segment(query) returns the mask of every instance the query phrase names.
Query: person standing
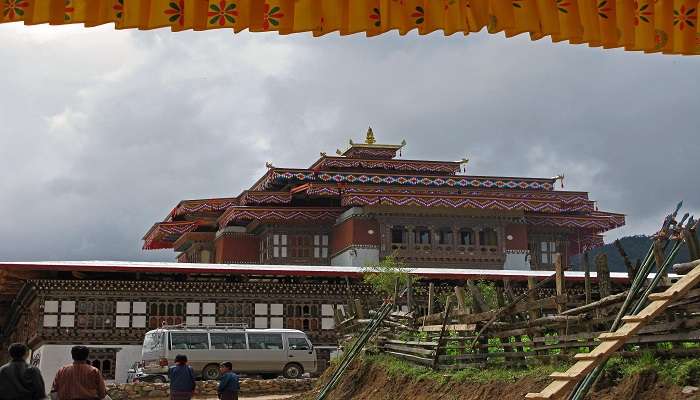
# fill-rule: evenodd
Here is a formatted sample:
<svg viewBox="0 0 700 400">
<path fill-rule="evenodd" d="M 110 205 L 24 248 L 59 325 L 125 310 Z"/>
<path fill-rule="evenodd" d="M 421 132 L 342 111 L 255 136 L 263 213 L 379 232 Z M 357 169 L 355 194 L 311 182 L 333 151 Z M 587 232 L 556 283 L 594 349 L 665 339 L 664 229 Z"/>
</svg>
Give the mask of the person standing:
<svg viewBox="0 0 700 400">
<path fill-rule="evenodd" d="M 89 356 L 89 349 L 85 346 L 74 346 L 71 350 L 71 355 L 73 359 L 73 363 L 62 367 L 57 373 L 54 379 L 52 387 L 52 393 L 55 392 L 60 400 L 64 400 L 76 399 L 87 400 L 101 400 L 107 396 L 104 378 L 98 369 L 85 363 Z"/>
<path fill-rule="evenodd" d="M 232 362 L 223 362 L 220 366 L 221 379 L 218 388 L 219 399 L 224 400 L 238 400 L 238 395 L 240 388 L 239 376 L 232 371 Z"/>
<path fill-rule="evenodd" d="M 38 400 L 46 398 L 45 384 L 38 368 L 30 366 L 25 361 L 28 351 L 27 345 L 19 343 L 10 344 L 8 351 L 12 360 L 0 368 L 0 400 Z"/>
<path fill-rule="evenodd" d="M 185 355 L 177 355 L 175 358 L 175 365 L 169 368 L 168 373 L 170 381 L 170 391 L 172 400 L 190 400 L 194 393 L 196 385 L 195 376 L 194 372 L 191 366 L 187 365 L 188 360 Z"/>
</svg>

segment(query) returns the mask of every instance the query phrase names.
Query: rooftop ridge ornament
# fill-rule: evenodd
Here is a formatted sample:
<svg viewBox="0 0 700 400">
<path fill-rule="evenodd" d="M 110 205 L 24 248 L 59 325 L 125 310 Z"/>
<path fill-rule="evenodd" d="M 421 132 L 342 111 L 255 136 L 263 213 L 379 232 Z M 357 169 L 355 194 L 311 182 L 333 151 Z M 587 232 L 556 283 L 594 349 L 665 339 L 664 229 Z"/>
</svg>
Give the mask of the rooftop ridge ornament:
<svg viewBox="0 0 700 400">
<path fill-rule="evenodd" d="M 376 142 L 372 128 L 369 126 L 366 135 L 365 143 L 371 145 L 376 143 Z"/>
</svg>

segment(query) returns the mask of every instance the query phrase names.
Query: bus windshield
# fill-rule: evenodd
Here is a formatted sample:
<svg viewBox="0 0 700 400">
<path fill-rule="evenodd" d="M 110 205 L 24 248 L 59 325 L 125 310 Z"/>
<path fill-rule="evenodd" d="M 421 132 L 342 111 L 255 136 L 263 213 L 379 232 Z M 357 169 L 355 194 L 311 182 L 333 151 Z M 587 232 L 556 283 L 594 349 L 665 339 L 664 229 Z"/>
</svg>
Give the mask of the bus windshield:
<svg viewBox="0 0 700 400">
<path fill-rule="evenodd" d="M 143 349 L 150 352 L 164 349 L 164 342 L 165 334 L 161 332 L 162 333 L 150 333 L 146 335 L 144 341 L 143 345 Z"/>
</svg>

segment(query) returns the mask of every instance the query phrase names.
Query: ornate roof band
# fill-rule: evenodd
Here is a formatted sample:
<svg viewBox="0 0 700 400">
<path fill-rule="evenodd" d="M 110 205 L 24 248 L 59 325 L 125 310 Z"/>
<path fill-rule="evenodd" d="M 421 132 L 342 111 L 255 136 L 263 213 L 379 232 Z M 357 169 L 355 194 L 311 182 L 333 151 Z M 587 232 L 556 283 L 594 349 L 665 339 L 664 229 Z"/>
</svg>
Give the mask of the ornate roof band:
<svg viewBox="0 0 700 400">
<path fill-rule="evenodd" d="M 337 208 L 322 208 L 300 207 L 295 208 L 291 207 L 279 208 L 249 207 L 233 207 L 224 213 L 218 220 L 219 227 L 223 228 L 233 221 L 293 221 L 293 220 L 306 222 L 333 221 L 342 213 L 343 209 Z"/>
</svg>

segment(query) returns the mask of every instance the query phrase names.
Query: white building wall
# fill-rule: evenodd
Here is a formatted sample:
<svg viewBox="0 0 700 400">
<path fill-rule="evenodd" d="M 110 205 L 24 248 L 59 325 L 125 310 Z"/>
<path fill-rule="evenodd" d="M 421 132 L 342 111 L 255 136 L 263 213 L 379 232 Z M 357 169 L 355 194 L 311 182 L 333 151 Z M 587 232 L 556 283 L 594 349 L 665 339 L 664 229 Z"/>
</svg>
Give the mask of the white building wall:
<svg viewBox="0 0 700 400">
<path fill-rule="evenodd" d="M 51 386 L 56 373 L 62 366 L 73 363 L 70 351 L 74 344 L 69 345 L 45 345 L 38 348 L 32 353 L 32 359 L 40 356 L 39 367 L 46 385 L 47 391 L 50 391 Z M 90 348 L 120 348 L 116 355 L 115 376 L 115 380 L 108 380 L 107 383 L 125 383 L 129 368 L 136 362 L 141 360 L 142 345 L 112 345 L 108 346 L 86 346 Z"/>
<path fill-rule="evenodd" d="M 357 248 L 351 247 L 333 257 L 331 261 L 331 265 L 336 266 L 344 266 L 363 267 L 371 263 L 377 263 L 379 260 L 379 248 L 367 248 L 363 247 Z"/>
<path fill-rule="evenodd" d="M 506 257 L 504 265 L 504 270 L 531 270 L 531 266 L 529 260 L 529 253 L 524 251 L 522 252 L 518 252 L 508 251 L 506 253 Z"/>
</svg>

